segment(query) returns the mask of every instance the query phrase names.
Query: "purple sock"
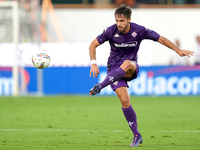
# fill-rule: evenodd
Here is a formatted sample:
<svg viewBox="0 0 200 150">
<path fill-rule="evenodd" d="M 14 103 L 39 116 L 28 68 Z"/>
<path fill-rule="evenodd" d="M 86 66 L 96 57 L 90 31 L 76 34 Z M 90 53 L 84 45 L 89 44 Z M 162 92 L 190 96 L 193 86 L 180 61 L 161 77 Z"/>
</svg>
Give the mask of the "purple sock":
<svg viewBox="0 0 200 150">
<path fill-rule="evenodd" d="M 103 88 L 109 85 L 114 82 L 119 80 L 125 75 L 125 71 L 120 67 L 108 73 L 106 77 L 103 82 L 100 83 L 101 87 Z"/>
<path fill-rule="evenodd" d="M 131 105 L 127 108 L 122 108 L 124 115 L 132 131 L 134 135 L 140 135 L 139 130 L 138 132 L 137 121 L 137 117 L 135 112 Z"/>
</svg>

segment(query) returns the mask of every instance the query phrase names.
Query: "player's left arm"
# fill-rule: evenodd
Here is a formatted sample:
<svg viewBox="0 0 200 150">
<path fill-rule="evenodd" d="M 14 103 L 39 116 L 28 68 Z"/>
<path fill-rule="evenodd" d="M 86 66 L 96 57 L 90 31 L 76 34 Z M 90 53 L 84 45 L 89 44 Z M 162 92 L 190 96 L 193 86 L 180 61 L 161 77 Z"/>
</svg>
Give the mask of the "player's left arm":
<svg viewBox="0 0 200 150">
<path fill-rule="evenodd" d="M 193 53 L 195 52 L 187 50 L 182 50 L 174 44 L 169 40 L 166 38 L 162 36 L 160 36 L 158 40 L 158 42 L 162 44 L 163 45 L 164 45 L 173 50 L 180 56 L 182 57 L 185 56 L 189 56 L 187 57 L 193 56 Z"/>
</svg>

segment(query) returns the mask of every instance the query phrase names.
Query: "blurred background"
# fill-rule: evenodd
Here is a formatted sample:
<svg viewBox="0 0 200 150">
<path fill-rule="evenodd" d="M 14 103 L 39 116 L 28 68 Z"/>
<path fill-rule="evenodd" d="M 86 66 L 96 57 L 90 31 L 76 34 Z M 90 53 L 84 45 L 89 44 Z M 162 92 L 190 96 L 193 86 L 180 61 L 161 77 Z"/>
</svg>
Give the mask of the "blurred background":
<svg viewBox="0 0 200 150">
<path fill-rule="evenodd" d="M 148 40 L 144 40 L 140 46 L 138 62 L 140 66 L 140 72 L 137 79 L 129 83 L 129 91 L 131 95 L 200 95 L 200 23 L 199 19 L 200 13 L 200 0 L 101 0 L 0 0 L 0 96 L 7 96 L 34 95 L 40 96 L 45 95 L 63 95 L 67 94 L 78 95 L 88 95 L 91 87 L 97 82 L 103 80 L 106 75 L 106 64 L 110 51 L 108 41 L 97 48 L 97 62 L 100 67 L 100 73 L 98 78 L 89 77 L 90 66 L 89 49 L 89 43 L 93 40 L 107 27 L 115 23 L 114 12 L 119 5 L 125 3 L 132 8 L 132 22 L 142 25 L 157 32 L 161 35 L 169 39 L 182 49 L 195 51 L 193 58 L 180 58 L 176 53 L 156 42 Z M 37 69 L 32 65 L 31 56 L 41 50 L 46 50 L 51 58 L 51 63 L 49 67 L 43 70 Z M 115 95 L 110 87 L 103 89 L 100 95 Z"/>
</svg>

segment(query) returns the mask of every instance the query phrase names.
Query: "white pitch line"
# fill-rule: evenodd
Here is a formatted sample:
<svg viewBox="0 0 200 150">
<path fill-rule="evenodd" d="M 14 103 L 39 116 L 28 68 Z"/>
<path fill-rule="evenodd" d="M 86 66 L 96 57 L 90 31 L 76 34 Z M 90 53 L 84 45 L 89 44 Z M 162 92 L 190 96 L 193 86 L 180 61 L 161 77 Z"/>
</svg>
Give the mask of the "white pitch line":
<svg viewBox="0 0 200 150">
<path fill-rule="evenodd" d="M 25 131 L 40 132 L 126 132 L 122 130 L 73 130 L 59 129 L 0 129 L 0 133 L 1 131 L 4 132 L 14 132 Z"/>
<path fill-rule="evenodd" d="M 114 132 L 116 133 L 125 132 L 127 131 L 121 130 L 75 130 L 59 129 L 0 129 L 0 132 L 17 132 L 24 131 L 39 132 Z M 182 133 L 199 133 L 200 131 L 196 130 L 192 131 L 193 130 L 184 130 L 180 131 L 182 130 L 177 131 L 173 130 L 175 131 L 171 130 L 173 131 L 150 131 L 153 132 L 173 133 L 177 132 Z M 144 130 L 143 132 L 145 132 Z"/>
<path fill-rule="evenodd" d="M 200 132 L 200 131 L 194 130 L 196 131 L 186 130 L 184 131 L 155 131 L 158 132 L 173 132 L 171 133 L 176 132 L 185 132 L 183 133 L 192 132 L 196 133 Z"/>
</svg>

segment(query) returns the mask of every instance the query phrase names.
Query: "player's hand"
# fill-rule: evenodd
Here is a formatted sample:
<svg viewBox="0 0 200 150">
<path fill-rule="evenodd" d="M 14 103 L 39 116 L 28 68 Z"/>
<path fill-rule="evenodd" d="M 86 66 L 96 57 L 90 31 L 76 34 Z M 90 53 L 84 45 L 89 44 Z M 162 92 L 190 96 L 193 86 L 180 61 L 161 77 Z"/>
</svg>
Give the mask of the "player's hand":
<svg viewBox="0 0 200 150">
<path fill-rule="evenodd" d="M 90 73 L 90 78 L 93 73 L 93 77 L 97 77 L 97 76 L 99 73 L 99 68 L 96 64 L 92 64 L 91 66 Z"/>
<path fill-rule="evenodd" d="M 190 59 L 191 55 L 192 57 L 194 52 L 193 51 L 185 50 L 181 50 L 177 52 L 179 56 L 183 57 L 184 56 L 188 56 Z"/>
</svg>

